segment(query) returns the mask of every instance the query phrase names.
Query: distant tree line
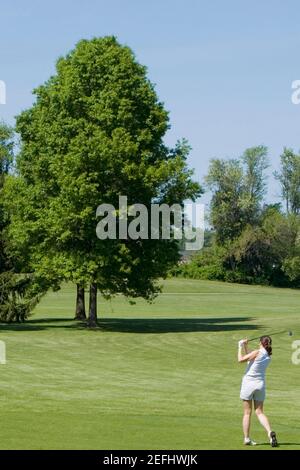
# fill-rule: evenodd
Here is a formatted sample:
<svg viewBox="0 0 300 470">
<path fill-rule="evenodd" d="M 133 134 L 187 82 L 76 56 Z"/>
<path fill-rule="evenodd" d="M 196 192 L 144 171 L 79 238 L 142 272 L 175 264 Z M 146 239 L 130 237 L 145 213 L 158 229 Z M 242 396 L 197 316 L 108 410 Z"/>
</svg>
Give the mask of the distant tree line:
<svg viewBox="0 0 300 470">
<path fill-rule="evenodd" d="M 212 192 L 210 207 L 210 221 L 211 229 L 206 232 L 204 249 L 196 254 L 189 263 L 180 264 L 170 272 L 174 275 L 182 275 L 186 277 L 244 283 L 296 287 L 300 287 L 300 156 L 291 149 L 285 148 L 281 157 L 281 167 L 279 172 L 273 173 L 280 184 L 282 204 L 265 204 L 264 198 L 267 187 L 266 180 L 266 171 L 268 167 L 267 148 L 262 146 L 247 149 L 241 158 L 229 159 L 213 159 L 210 164 L 208 173 L 205 179 L 207 188 Z"/>
</svg>

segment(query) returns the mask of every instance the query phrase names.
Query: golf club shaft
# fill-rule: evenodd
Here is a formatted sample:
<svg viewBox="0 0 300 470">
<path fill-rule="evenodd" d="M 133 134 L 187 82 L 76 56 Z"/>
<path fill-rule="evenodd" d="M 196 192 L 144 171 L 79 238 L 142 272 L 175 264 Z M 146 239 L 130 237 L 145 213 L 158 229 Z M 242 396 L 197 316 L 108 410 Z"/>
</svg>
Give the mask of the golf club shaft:
<svg viewBox="0 0 300 470">
<path fill-rule="evenodd" d="M 282 334 L 287 333 L 287 330 L 282 330 L 284 331 L 275 332 L 267 335 L 270 336 L 273 337 L 271 336 Z M 265 336 L 266 335 L 262 335 L 254 338 L 249 339 L 248 342 L 250 342 L 254 341 L 259 340 L 261 336 Z"/>
</svg>

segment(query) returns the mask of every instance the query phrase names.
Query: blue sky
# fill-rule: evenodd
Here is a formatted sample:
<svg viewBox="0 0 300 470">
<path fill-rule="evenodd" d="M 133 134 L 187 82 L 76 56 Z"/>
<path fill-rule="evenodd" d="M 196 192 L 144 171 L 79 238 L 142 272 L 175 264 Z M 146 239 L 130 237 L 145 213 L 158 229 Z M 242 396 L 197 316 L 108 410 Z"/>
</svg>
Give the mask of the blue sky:
<svg viewBox="0 0 300 470">
<path fill-rule="evenodd" d="M 32 104 L 32 89 L 43 82 L 53 73 L 56 59 L 71 49 L 79 39 L 114 34 L 121 42 L 130 46 L 141 63 L 147 65 L 150 79 L 154 82 L 159 96 L 169 111 L 172 128 L 166 138 L 168 144 L 174 144 L 178 137 L 187 137 L 193 149 L 188 163 L 195 168 L 197 178 L 201 181 L 207 170 L 210 157 L 238 157 L 246 147 L 262 144 L 267 145 L 273 170 L 278 168 L 279 156 L 284 146 L 300 149 L 300 107 L 291 103 L 291 82 L 300 78 L 300 34 L 299 30 L 300 2 L 295 0 L 253 0 L 249 2 L 241 0 L 151 0 L 54 0 L 50 1 L 30 0 L 7 0 L 0 5 L 0 80 L 5 80 L 7 87 L 7 105 L 0 105 L 0 118 L 12 123 L 15 115 Z M 272 178 L 270 169 L 270 187 L 268 199 L 273 200 L 279 195 L 279 188 Z"/>
</svg>

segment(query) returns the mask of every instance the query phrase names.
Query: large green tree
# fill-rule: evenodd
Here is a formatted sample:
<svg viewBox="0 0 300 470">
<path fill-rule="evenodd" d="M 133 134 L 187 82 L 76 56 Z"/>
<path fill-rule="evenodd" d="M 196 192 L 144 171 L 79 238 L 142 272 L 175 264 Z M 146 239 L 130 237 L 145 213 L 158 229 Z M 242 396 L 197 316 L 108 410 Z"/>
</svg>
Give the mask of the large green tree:
<svg viewBox="0 0 300 470">
<path fill-rule="evenodd" d="M 151 203 L 183 204 L 184 199 L 194 199 L 201 194 L 201 188 L 192 179 L 192 172 L 187 168 L 186 161 L 189 149 L 185 141 L 179 142 L 174 149 L 168 149 L 162 141 L 169 126 L 168 115 L 147 76 L 145 67 L 139 64 L 131 50 L 119 44 L 113 36 L 80 41 L 72 52 L 58 60 L 55 74 L 46 83 L 35 90 L 36 100 L 33 106 L 17 118 L 17 129 L 21 138 L 21 150 L 17 160 L 18 178 L 8 180 L 8 194 L 15 195 L 11 200 L 12 223 L 10 233 L 16 249 L 27 250 L 31 265 L 37 277 L 52 285 L 58 286 L 62 280 L 70 280 L 78 285 L 77 297 L 81 303 L 85 285 L 90 285 L 89 325 L 95 326 L 97 318 L 97 289 L 105 296 L 120 292 L 131 297 L 141 296 L 150 300 L 158 291 L 157 278 L 165 276 L 168 270 L 178 259 L 178 245 L 176 240 L 133 240 L 129 238 L 100 241 L 96 236 L 96 208 L 103 203 L 108 203 L 117 208 L 120 195 L 127 195 L 129 205 L 140 202 L 149 208 Z M 78 316 L 84 316 L 83 308 L 78 305 Z"/>
</svg>

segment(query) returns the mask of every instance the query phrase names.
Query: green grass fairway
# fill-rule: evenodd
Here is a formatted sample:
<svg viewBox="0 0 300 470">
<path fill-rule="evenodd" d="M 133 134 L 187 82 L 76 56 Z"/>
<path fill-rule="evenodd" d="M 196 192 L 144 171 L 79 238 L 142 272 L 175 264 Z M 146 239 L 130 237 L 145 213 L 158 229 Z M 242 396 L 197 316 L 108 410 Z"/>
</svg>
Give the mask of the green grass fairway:
<svg viewBox="0 0 300 470">
<path fill-rule="evenodd" d="M 170 280 L 164 283 L 164 292 L 152 306 L 140 300 L 133 306 L 119 296 L 111 302 L 99 301 L 100 329 L 89 331 L 70 320 L 74 310 L 75 288 L 67 285 L 60 293 L 49 293 L 37 309 L 34 316 L 24 325 L 0 325 L 0 340 L 5 341 L 7 350 L 7 365 L 0 365 L 0 449 L 242 449 L 240 384 L 245 366 L 236 362 L 237 341 L 246 336 L 251 337 L 277 330 L 291 329 L 295 333 L 292 338 L 285 334 L 273 337 L 274 354 L 272 363 L 268 371 L 266 411 L 281 442 L 281 449 L 300 449 L 300 367 L 292 364 L 292 342 L 300 337 L 300 292 L 291 290 L 186 280 Z M 269 449 L 265 434 L 254 416 L 252 435 L 259 445 L 254 450 Z"/>
</svg>

